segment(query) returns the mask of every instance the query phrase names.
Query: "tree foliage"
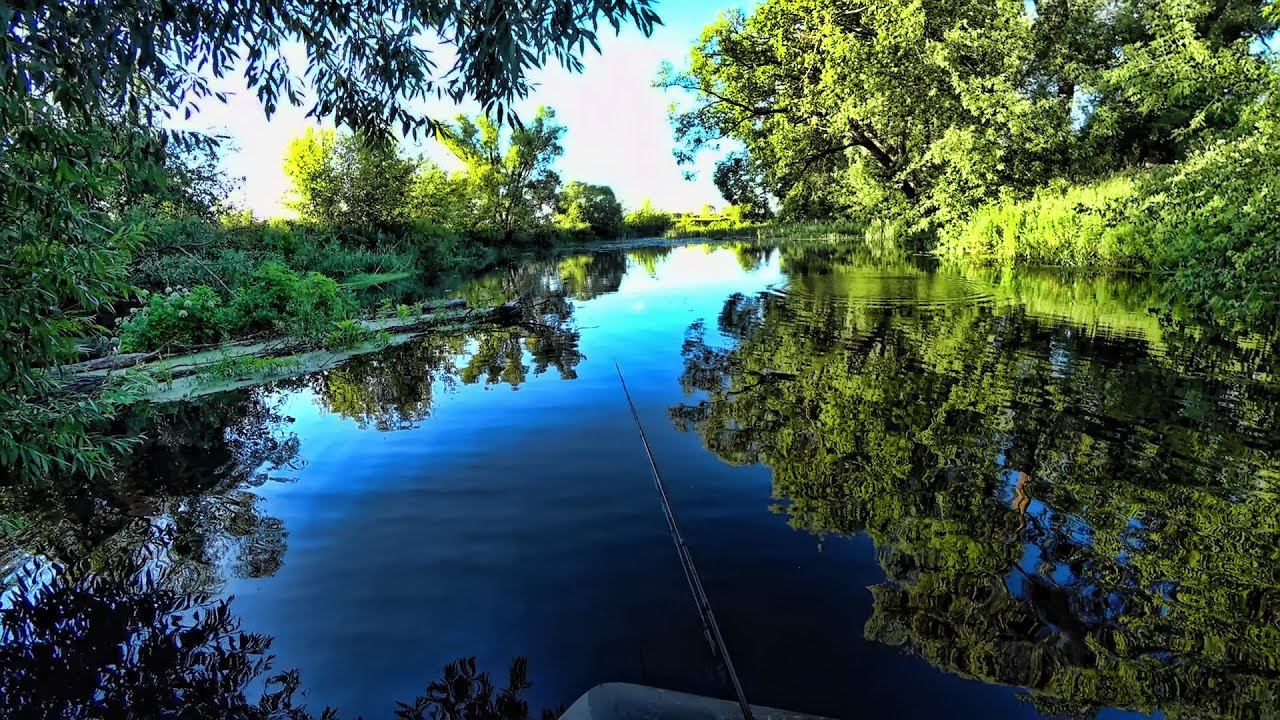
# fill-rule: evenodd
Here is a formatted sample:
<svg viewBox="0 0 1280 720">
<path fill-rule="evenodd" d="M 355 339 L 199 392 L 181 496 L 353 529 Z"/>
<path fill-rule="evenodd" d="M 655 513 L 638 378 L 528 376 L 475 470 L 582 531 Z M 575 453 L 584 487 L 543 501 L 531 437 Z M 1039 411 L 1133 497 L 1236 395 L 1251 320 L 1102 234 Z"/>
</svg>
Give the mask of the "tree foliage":
<svg viewBox="0 0 1280 720">
<path fill-rule="evenodd" d="M 304 135 L 290 143 L 284 162 L 285 172 L 292 182 L 292 196 L 288 204 L 305 219 L 323 224 L 348 225 L 356 228 L 381 229 L 394 227 L 406 221 L 405 212 L 409 205 L 417 163 L 404 157 L 394 142 L 374 141 L 357 134 L 339 134 L 332 130 L 308 129 Z"/>
<path fill-rule="evenodd" d="M 864 3 L 847 0 L 767 0 L 750 13 L 730 12 L 705 29 L 685 69 L 665 68 L 659 84 L 690 92 L 695 103 L 672 117 L 684 161 L 727 138 L 740 142 L 785 212 L 798 216 L 918 212 L 943 225 L 1004 192 L 1026 192 L 1053 178 L 1090 176 L 1137 164 L 1170 162 L 1185 158 L 1201 139 L 1229 131 L 1252 102 L 1267 92 L 1268 63 L 1253 48 L 1277 29 L 1262 0 L 1182 0 L 1175 2 L 1080 0 L 999 1 L 941 0 Z M 731 155 L 725 173 L 741 160 Z"/>
<path fill-rule="evenodd" d="M 1205 145 L 1182 163 L 1119 173 L 1088 184 L 1051 184 L 1025 199 L 1010 198 L 981 207 L 964 222 L 942 229 L 938 251 L 945 256 L 1011 263 L 1124 266 L 1160 269 L 1163 284 L 1196 315 L 1242 329 L 1263 330 L 1277 326 L 1276 297 L 1280 290 L 1279 248 L 1273 228 L 1280 222 L 1280 172 L 1280 105 L 1274 96 L 1245 110 L 1233 135 Z"/>
<path fill-rule="evenodd" d="M 571 181 L 565 185 L 557 200 L 557 224 L 573 229 L 585 229 L 598 237 L 607 238 L 617 237 L 621 232 L 623 224 L 623 214 L 621 204 L 610 187 L 585 183 L 578 181 Z"/>
<path fill-rule="evenodd" d="M 750 158 L 747 154 L 739 152 L 732 154 L 717 164 L 713 177 L 714 183 L 724 199 L 733 206 L 742 209 L 743 219 L 755 221 L 766 220 L 773 216 L 770 197 L 762 171 Z"/>
<path fill-rule="evenodd" d="M 430 97 L 478 100 L 485 112 L 505 121 L 512 118 L 510 102 L 529 95 L 526 73 L 553 60 L 574 71 L 582 68 L 582 54 L 588 45 L 598 50 L 598 28 L 602 22 L 618 30 L 625 21 L 648 35 L 659 21 L 648 0 L 533 0 L 514 13 L 480 0 L 381 3 L 353 0 L 337 5 L 309 0 L 258 0 L 237 4 L 208 1 L 178 5 L 160 0 L 116 0 L 91 5 L 34 3 L 10 6 L 6 12 L 4 95 L 47 98 L 63 110 L 89 117 L 96 113 L 135 117 L 149 124 L 168 114 L 196 112 L 203 101 L 222 98 L 212 80 L 239 74 L 270 116 L 283 103 L 307 106 L 309 116 L 333 119 L 338 124 L 384 136 L 397 127 L 406 132 L 431 126 L 432 120 L 413 108 Z M 442 66 L 423 37 L 436 38 L 456 48 L 452 65 Z M 295 42 L 303 48 L 305 63 L 300 65 L 285 50 Z"/>
<path fill-rule="evenodd" d="M 495 119 L 482 115 L 474 119 L 460 115 L 456 126 L 441 134 L 442 141 L 464 165 L 468 207 L 466 211 L 470 225 L 477 229 L 493 232 L 506 239 L 512 238 L 517 230 L 546 224 L 553 213 L 560 186 L 560 178 L 554 170 L 554 164 L 563 153 L 562 139 L 566 129 L 556 121 L 554 109 L 540 107 L 531 122 L 506 131 Z"/>
<path fill-rule="evenodd" d="M 0 460 L 8 479 L 37 480 L 55 472 L 101 472 L 109 455 L 90 429 L 112 410 L 112 401 L 63 397 L 49 369 L 76 357 L 75 341 L 95 334 L 94 320 L 130 294 L 126 265 L 147 227 L 127 213 L 139 197 L 164 191 L 167 159 L 182 148 L 212 148 L 215 139 L 165 131 L 167 121 L 191 116 L 202 103 L 226 99 L 218 80 L 237 74 L 270 116 L 284 103 L 307 107 L 309 116 L 333 120 L 377 139 L 441 127 L 418 110 L 425 98 L 476 99 L 487 114 L 504 121 L 514 120 L 510 103 L 529 94 L 526 71 L 552 60 L 576 71 L 588 46 L 598 49 L 599 25 L 633 24 L 649 34 L 658 20 L 648 0 L 534 0 L 513 11 L 483 0 L 455 0 L 421 3 L 319 3 L 308 0 L 253 0 L 247 3 L 111 0 L 93 3 L 16 3 L 0 8 L 5 27 L 0 50 L 0 175 L 3 179 L 0 316 L 6 338 L 0 356 Z M 458 53 L 449 67 L 439 65 L 425 36 L 452 45 Z M 306 61 L 298 62 L 288 48 L 301 46 Z"/>
</svg>

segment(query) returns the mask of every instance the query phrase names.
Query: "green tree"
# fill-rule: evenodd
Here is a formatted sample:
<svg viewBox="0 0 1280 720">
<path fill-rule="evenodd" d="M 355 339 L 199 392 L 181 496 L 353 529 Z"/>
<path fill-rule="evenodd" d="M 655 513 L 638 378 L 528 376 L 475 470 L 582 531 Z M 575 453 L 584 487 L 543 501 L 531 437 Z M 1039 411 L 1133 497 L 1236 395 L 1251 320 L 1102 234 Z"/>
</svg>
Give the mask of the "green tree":
<svg viewBox="0 0 1280 720">
<path fill-rule="evenodd" d="M 304 135 L 290 143 L 284 162 L 285 173 L 293 183 L 289 205 L 305 219 L 317 222 L 372 229 L 393 228 L 403 224 L 409 217 L 417 163 L 403 156 L 395 142 L 369 140 L 358 134 L 338 133 L 332 130 L 308 129 Z"/>
<path fill-rule="evenodd" d="M 5 332 L 0 355 L 0 461 L 7 479 L 38 481 L 53 472 L 100 472 L 111 455 L 89 430 L 112 410 L 112 401 L 79 399 L 63 394 L 51 368 L 76 357 L 76 340 L 100 333 L 92 321 L 130 293 L 126 265 L 143 229 L 110 201 L 164 183 L 164 158 L 172 148 L 212 146 L 213 139 L 161 131 L 167 119 L 197 112 L 201 103 L 226 99 L 212 81 L 238 72 L 270 117 L 282 103 L 308 106 L 309 114 L 381 139 L 395 129 L 408 134 L 440 125 L 416 109 L 427 96 L 476 99 L 486 113 L 504 121 L 512 118 L 510 103 L 529 94 L 526 71 L 552 60 L 579 71 L 586 46 L 598 47 L 597 31 L 602 21 L 617 29 L 626 21 L 649 33 L 658 20 L 648 0 L 534 0 L 515 12 L 481 12 L 477 3 L 318 3 L 311 0 L 257 0 L 234 4 L 212 1 L 175 4 L 158 0 L 111 0 L 103 3 L 22 3 L 5 7 L 0 57 L 0 177 L 4 177 L 0 216 L 0 320 Z M 452 65 L 441 71 L 424 36 L 445 40 L 458 51 Z M 306 64 L 299 65 L 285 49 L 300 44 Z"/>
<path fill-rule="evenodd" d="M 531 121 L 506 133 L 496 120 L 484 115 L 474 119 L 460 115 L 456 126 L 440 134 L 442 141 L 466 167 L 465 175 L 471 228 L 493 232 L 510 241 L 516 233 L 546 225 L 553 214 L 561 180 L 552 167 L 563 153 L 561 141 L 566 129 L 555 120 L 555 110 L 541 106 Z"/>
<path fill-rule="evenodd" d="M 767 0 L 749 14 L 730 12 L 705 29 L 684 71 L 664 68 L 659 84 L 691 93 L 694 103 L 672 116 L 683 162 L 727 137 L 741 142 L 767 188 L 789 215 L 814 215 L 921 212 L 936 224 L 963 218 L 970 209 L 1007 191 L 1025 192 L 1053 178 L 1111 171 L 1129 164 L 1180 160 L 1199 138 L 1231 129 L 1242 108 L 1266 92 L 1267 61 L 1252 50 L 1277 28 L 1261 0 L 1190 0 L 1168 3 L 1043 0 L 1039 2 L 959 0 L 895 1 L 869 4 L 844 0 Z"/>
<path fill-rule="evenodd" d="M 773 214 L 770 198 L 761 169 L 752 162 L 747 154 L 739 152 L 732 154 L 717 164 L 713 177 L 714 183 L 724 199 L 733 206 L 740 208 L 744 219 L 757 221 L 770 219 Z"/>
<path fill-rule="evenodd" d="M 413 176 L 409 193 L 407 213 L 410 220 L 424 222 L 456 232 L 466 231 L 468 218 L 468 185 L 465 175 L 461 173 L 451 174 L 433 163 L 424 160 L 420 162 Z"/>
<path fill-rule="evenodd" d="M 619 235 L 623 226 L 623 214 L 621 205 L 610 186 L 594 185 L 577 181 L 570 181 L 562 190 L 557 201 L 558 223 L 573 229 L 586 229 L 602 238 L 613 238 Z"/>
</svg>

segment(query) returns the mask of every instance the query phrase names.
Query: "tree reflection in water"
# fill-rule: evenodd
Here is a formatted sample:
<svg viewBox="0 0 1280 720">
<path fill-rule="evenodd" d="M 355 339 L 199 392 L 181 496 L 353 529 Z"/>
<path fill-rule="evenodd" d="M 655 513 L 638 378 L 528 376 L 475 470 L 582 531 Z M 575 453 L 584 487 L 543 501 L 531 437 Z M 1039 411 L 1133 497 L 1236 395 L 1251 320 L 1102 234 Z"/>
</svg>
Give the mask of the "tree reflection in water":
<svg viewBox="0 0 1280 720">
<path fill-rule="evenodd" d="M 384 431 L 409 428 L 429 416 L 437 388 L 449 389 L 459 384 L 509 385 L 517 388 L 529 378 L 554 368 L 562 379 L 573 379 L 583 357 L 579 350 L 580 333 L 572 326 L 572 309 L 567 298 L 554 287 L 545 274 L 531 273 L 524 274 L 496 273 L 496 285 L 471 290 L 477 294 L 492 292 L 523 299 L 521 317 L 513 324 L 472 333 L 434 334 L 373 354 L 356 357 L 341 366 L 312 376 L 307 382 L 327 409 L 357 421 L 362 426 Z"/>
<path fill-rule="evenodd" d="M 0 497 L 0 715 L 10 717 L 89 718 L 224 717 L 296 720 L 314 717 L 302 704 L 298 673 L 272 669 L 271 637 L 243 630 L 229 599 L 216 597 L 228 577 L 270 577 L 284 562 L 287 532 L 280 520 L 264 514 L 254 488 L 301 463 L 299 440 L 278 405 L 281 389 L 310 388 L 328 408 L 383 431 L 409 426 L 430 413 L 434 388 L 461 383 L 514 384 L 551 368 L 570 378 L 581 357 L 565 297 L 552 295 L 524 314 L 516 325 L 475 334 L 434 336 L 352 361 L 335 369 L 265 388 L 242 390 L 139 412 L 121 422 L 120 432 L 141 438 L 134 452 L 111 478 L 75 480 L 36 488 L 8 488 Z M 523 720 L 530 712 L 520 693 L 529 687 L 523 661 L 518 659 L 501 689 L 467 659 L 453 664 L 415 700 L 401 704 L 398 718 L 457 717 Z"/>
<path fill-rule="evenodd" d="M 1280 445 L 1274 340 L 1238 344 L 1167 321 L 1140 337 L 1112 335 L 1097 322 L 1106 310 L 1063 295 L 1050 277 L 1022 289 L 1039 303 L 969 303 L 950 305 L 918 285 L 910 302 L 889 306 L 858 302 L 884 292 L 861 292 L 859 268 L 805 255 L 784 262 L 826 265 L 784 291 L 728 299 L 718 320 L 719 337 L 699 322 L 689 328 L 682 384 L 697 400 L 671 409 L 676 426 L 699 432 L 707 447 L 729 463 L 763 463 L 772 469 L 775 507 L 796 527 L 819 533 L 868 533 L 888 579 L 872 589 L 875 609 L 864 630 L 869 638 L 904 648 L 953 673 L 1028 688 L 1038 709 L 1046 714 L 1088 717 L 1108 706 L 1164 711 L 1171 717 L 1255 717 L 1280 704 Z M 1117 290 L 1099 285 L 1098 299 Z"/>
<path fill-rule="evenodd" d="M 244 631 L 232 608 L 232 600 L 175 591 L 163 568 L 145 562 L 128 572 L 21 575 L 5 595 L 0 622 L 0 715 L 17 718 L 236 718 L 244 720 L 302 720 L 338 718 L 337 711 L 327 707 L 315 714 L 306 707 L 298 672 L 275 670 L 269 636 Z M 449 664 L 416 700 L 398 703 L 397 717 L 406 720 L 449 718 L 484 720 L 526 720 L 531 714 L 520 694 L 530 687 L 523 658 L 513 662 L 506 687 L 497 689 L 471 658 Z"/>
</svg>

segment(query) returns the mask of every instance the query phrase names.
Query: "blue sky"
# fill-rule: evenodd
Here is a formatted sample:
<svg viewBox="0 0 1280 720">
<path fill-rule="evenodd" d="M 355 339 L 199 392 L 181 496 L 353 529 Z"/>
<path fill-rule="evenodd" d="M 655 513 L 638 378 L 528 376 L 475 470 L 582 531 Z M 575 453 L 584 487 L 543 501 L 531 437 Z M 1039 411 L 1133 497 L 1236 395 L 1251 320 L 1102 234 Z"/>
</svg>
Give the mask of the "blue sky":
<svg viewBox="0 0 1280 720">
<path fill-rule="evenodd" d="M 659 207 L 675 210 L 695 210 L 706 204 L 723 205 L 710 177 L 711 156 L 701 159 L 696 181 L 686 181 L 672 156 L 673 141 L 666 107 L 680 96 L 650 87 L 661 61 L 669 60 L 681 67 L 701 29 L 716 18 L 721 9 L 753 5 L 753 0 L 661 0 L 655 5 L 665 24 L 647 38 L 634 29 L 602 39 L 602 55 L 587 54 L 585 73 L 573 74 L 553 65 L 530 76 L 537 86 L 529 100 L 517 108 L 529 116 L 538 105 L 552 106 L 568 130 L 559 167 L 563 178 L 611 185 L 625 206 L 636 207 L 648 197 Z M 246 178 L 236 201 L 261 216 L 285 215 L 281 199 L 288 186 L 281 167 L 287 144 L 312 124 L 300 109 L 283 108 L 268 122 L 254 97 L 232 82 L 221 86 L 235 93 L 226 105 L 207 105 L 192 125 L 225 133 L 233 140 L 225 165 L 230 174 Z M 452 167 L 452 158 L 428 140 L 412 146 L 412 150 Z M 434 116 L 451 118 L 461 111 L 475 112 L 476 107 L 440 104 L 429 107 Z"/>
</svg>

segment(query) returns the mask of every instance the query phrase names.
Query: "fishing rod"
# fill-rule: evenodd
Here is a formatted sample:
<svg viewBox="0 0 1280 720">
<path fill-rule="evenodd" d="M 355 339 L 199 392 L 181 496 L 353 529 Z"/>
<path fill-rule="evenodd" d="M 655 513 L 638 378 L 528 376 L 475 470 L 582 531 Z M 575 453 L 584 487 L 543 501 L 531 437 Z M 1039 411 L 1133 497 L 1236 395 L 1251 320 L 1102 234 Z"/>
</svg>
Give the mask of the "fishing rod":
<svg viewBox="0 0 1280 720">
<path fill-rule="evenodd" d="M 735 670 L 725 642 L 705 591 L 689 548 L 680 530 L 676 516 L 662 480 L 642 423 L 628 389 L 620 367 L 616 362 L 615 367 L 630 410 L 636 425 L 650 465 L 655 486 L 658 492 L 665 517 L 680 559 L 683 570 L 698 611 L 704 634 L 713 652 L 721 658 L 731 682 L 744 720 L 754 720 L 753 714 Z"/>
</svg>

